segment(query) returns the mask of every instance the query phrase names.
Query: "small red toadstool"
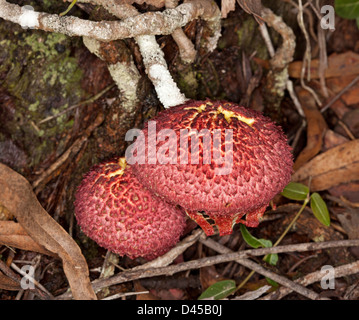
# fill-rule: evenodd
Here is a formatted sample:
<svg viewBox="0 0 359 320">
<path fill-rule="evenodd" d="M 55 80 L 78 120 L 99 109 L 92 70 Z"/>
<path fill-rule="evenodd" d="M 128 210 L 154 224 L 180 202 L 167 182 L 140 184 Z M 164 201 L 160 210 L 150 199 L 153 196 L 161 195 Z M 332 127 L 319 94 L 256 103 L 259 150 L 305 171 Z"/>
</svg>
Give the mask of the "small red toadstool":
<svg viewBox="0 0 359 320">
<path fill-rule="evenodd" d="M 122 256 L 126 255 L 131 258 L 143 257 L 147 260 L 151 260 L 165 253 L 177 243 L 185 227 L 186 216 L 182 210 L 159 199 L 141 185 L 133 174 L 131 166 L 127 165 L 124 157 L 116 160 L 111 160 L 95 166 L 85 176 L 76 193 L 75 208 L 75 214 L 77 221 L 83 232 L 101 246 Z"/>
<path fill-rule="evenodd" d="M 147 139 L 144 146 L 146 159 L 143 163 L 135 163 L 136 151 L 131 150 L 132 154 L 127 159 L 133 166 L 133 171 L 141 183 L 154 193 L 170 203 L 182 206 L 190 217 L 200 225 L 207 235 L 214 234 L 217 227 L 220 235 L 230 234 L 234 224 L 240 222 L 252 227 L 257 226 L 261 217 L 269 203 L 290 181 L 292 170 L 293 158 L 285 136 L 280 128 L 269 119 L 258 112 L 227 102 L 205 100 L 207 101 L 190 101 L 163 111 L 151 120 L 156 126 L 157 139 L 154 145 L 150 145 L 150 122 L 146 123 L 142 132 Z M 171 134 L 167 134 L 168 139 L 158 138 L 168 128 L 175 132 L 175 142 L 170 143 Z M 186 138 L 198 139 L 198 147 L 194 147 L 188 142 L 188 153 L 186 153 Z M 217 152 L 225 161 L 221 163 L 214 160 L 216 138 L 218 144 Z M 205 144 L 206 129 L 210 131 L 210 139 Z M 149 156 L 155 152 L 155 161 L 149 161 Z M 215 132 L 220 128 L 220 134 L 215 137 Z M 233 135 L 226 136 L 227 131 Z M 209 219 L 215 220 L 211 225 Z M 167 162 L 162 160 L 167 157 Z M 209 217 L 204 217 L 203 212 Z"/>
</svg>

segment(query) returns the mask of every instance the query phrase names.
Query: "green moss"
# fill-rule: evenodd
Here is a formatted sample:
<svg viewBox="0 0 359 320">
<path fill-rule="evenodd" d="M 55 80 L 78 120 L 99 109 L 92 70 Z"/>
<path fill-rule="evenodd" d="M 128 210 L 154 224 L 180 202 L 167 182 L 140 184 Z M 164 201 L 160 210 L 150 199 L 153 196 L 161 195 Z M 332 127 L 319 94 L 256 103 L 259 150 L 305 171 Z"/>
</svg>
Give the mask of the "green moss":
<svg viewBox="0 0 359 320">
<path fill-rule="evenodd" d="M 41 120 L 64 110 L 70 106 L 77 103 L 82 99 L 83 91 L 81 87 L 82 71 L 79 66 L 76 58 L 72 56 L 73 40 L 65 35 L 32 30 L 24 30 L 19 27 L 14 28 L 12 24 L 5 23 L 0 25 L 0 73 L 3 80 L 0 84 L 16 99 L 17 103 L 13 122 L 0 129 L 10 135 L 14 141 L 19 141 L 27 148 L 26 152 L 31 156 L 32 161 L 31 166 L 35 166 L 53 152 L 57 146 L 57 139 L 73 127 L 73 120 L 70 112 L 43 124 L 39 124 Z"/>
<path fill-rule="evenodd" d="M 198 85 L 196 77 L 196 73 L 194 71 L 190 70 L 189 72 L 184 72 L 179 74 L 176 82 L 181 91 L 185 94 L 186 97 L 193 99 L 195 99 L 197 93 Z"/>
<path fill-rule="evenodd" d="M 258 24 L 253 17 L 249 16 L 242 22 L 242 24 L 236 32 L 238 36 L 238 45 L 249 55 L 256 51 L 256 57 L 263 59 L 268 59 L 269 57 L 267 49 L 258 29 Z"/>
</svg>

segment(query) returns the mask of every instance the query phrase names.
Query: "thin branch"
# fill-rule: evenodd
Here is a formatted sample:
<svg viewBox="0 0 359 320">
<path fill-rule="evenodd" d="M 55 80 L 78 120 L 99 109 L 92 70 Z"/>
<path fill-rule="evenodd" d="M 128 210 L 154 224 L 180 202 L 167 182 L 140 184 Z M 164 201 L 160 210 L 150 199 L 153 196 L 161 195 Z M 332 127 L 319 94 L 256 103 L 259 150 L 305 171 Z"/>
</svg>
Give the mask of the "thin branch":
<svg viewBox="0 0 359 320">
<path fill-rule="evenodd" d="M 171 34 L 175 30 L 184 26 L 189 22 L 197 18 L 201 18 L 208 22 L 209 27 L 213 25 L 217 13 L 218 7 L 214 5 L 208 0 L 195 0 L 189 1 L 180 5 L 174 9 L 167 9 L 161 12 L 149 12 L 133 17 L 128 18 L 122 21 L 102 21 L 98 22 L 86 20 L 71 16 L 60 17 L 59 15 L 33 11 L 15 4 L 8 3 L 6 0 L 0 0 L 0 18 L 19 24 L 25 28 L 29 27 L 46 31 L 60 33 L 70 36 L 84 36 L 96 39 L 102 41 L 109 41 L 135 37 L 143 35 L 158 35 Z"/>
<path fill-rule="evenodd" d="M 359 273 L 359 261 L 354 262 L 340 266 L 333 268 L 333 277 L 338 278 L 354 274 Z M 307 286 L 314 283 L 323 280 L 323 271 L 319 270 L 306 275 L 299 279 L 295 280 L 295 282 L 304 286 Z M 269 294 L 259 299 L 262 300 L 278 300 L 284 297 L 292 292 L 291 288 L 284 287 L 280 287 L 276 291 Z"/>
<path fill-rule="evenodd" d="M 302 252 L 320 250 L 332 248 L 344 247 L 359 246 L 359 240 L 341 240 L 337 241 L 333 241 L 313 243 L 306 243 L 266 248 L 253 249 L 237 252 L 224 254 L 181 263 L 164 267 L 136 270 L 128 270 L 117 274 L 107 279 L 96 280 L 91 283 L 95 291 L 102 289 L 102 288 L 134 280 L 164 275 L 169 276 L 179 272 L 191 270 L 226 262 L 234 261 L 238 259 L 247 258 L 253 256 L 261 256 L 269 254 L 291 252 Z M 71 299 L 71 292 L 67 292 L 55 298 L 57 299 Z"/>
<path fill-rule="evenodd" d="M 359 80 L 359 75 L 356 77 L 344 88 L 334 97 L 322 108 L 320 110 L 322 114 L 324 112 L 333 105 L 339 98 L 356 84 Z"/>
<path fill-rule="evenodd" d="M 305 84 L 304 77 L 305 77 L 305 73 L 307 70 L 307 81 L 310 81 L 311 56 L 311 48 L 309 36 L 304 23 L 303 10 L 302 0 L 298 0 L 298 13 L 297 18 L 299 26 L 301 29 L 304 35 L 306 41 L 306 45 L 305 54 L 304 54 L 302 67 L 300 80 L 301 82 L 301 86 L 306 90 L 311 93 L 316 102 L 320 107 L 322 104 L 319 98 L 313 89 Z"/>
<path fill-rule="evenodd" d="M 178 28 L 172 33 L 172 37 L 173 39 L 176 43 L 179 49 L 179 54 L 183 62 L 187 63 L 189 64 L 194 62 L 197 54 L 194 45 L 191 41 L 186 35 L 182 29 L 183 28 Z M 178 0 L 165 0 L 165 5 L 167 9 L 172 9 L 178 6 Z"/>
<path fill-rule="evenodd" d="M 318 294 L 313 291 L 306 288 L 286 278 L 266 269 L 258 264 L 248 259 L 242 258 L 238 258 L 240 259 L 235 259 L 235 263 L 236 262 L 252 270 L 252 272 L 257 272 L 264 276 L 269 278 L 279 283 L 286 287 L 290 288 L 300 294 L 310 299 L 315 300 L 320 298 Z M 200 240 L 203 244 L 216 251 L 223 254 L 229 253 L 233 251 L 226 247 L 213 240 L 213 239 L 208 238 L 203 240 Z"/>
</svg>

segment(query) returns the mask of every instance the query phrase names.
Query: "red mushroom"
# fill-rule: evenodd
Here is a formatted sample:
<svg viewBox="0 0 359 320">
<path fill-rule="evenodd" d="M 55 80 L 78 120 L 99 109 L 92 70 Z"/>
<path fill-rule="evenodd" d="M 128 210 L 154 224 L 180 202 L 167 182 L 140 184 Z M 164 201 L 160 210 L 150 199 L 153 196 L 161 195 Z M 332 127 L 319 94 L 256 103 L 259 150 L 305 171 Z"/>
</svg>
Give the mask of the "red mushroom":
<svg viewBox="0 0 359 320">
<path fill-rule="evenodd" d="M 111 160 L 95 166 L 86 175 L 77 191 L 75 203 L 75 214 L 77 221 L 83 232 L 101 246 L 122 256 L 126 255 L 131 258 L 143 257 L 147 260 L 151 260 L 165 253 L 177 243 L 185 227 L 186 215 L 182 210 L 163 201 L 155 196 L 140 184 L 132 172 L 131 166 L 126 166 L 125 157 L 118 160 Z"/>
<path fill-rule="evenodd" d="M 269 203 L 290 181 L 293 163 L 291 150 L 281 129 L 268 118 L 257 112 L 232 103 L 207 101 L 190 101 L 163 111 L 146 124 L 142 132 L 147 138 L 144 147 L 146 157 L 144 163 L 135 163 L 140 150 L 133 148 L 127 159 L 133 166 L 133 171 L 141 183 L 154 193 L 170 203 L 182 206 L 190 217 L 197 222 L 208 235 L 214 234 L 217 227 L 220 235 L 230 234 L 234 224 L 240 222 L 252 227 L 257 226 L 261 217 Z M 191 142 L 188 142 L 188 163 L 184 163 L 186 158 L 185 142 L 187 137 L 195 138 L 197 131 L 201 137 L 197 148 L 191 149 Z M 157 138 L 155 145 L 151 145 L 150 130 L 155 123 Z M 172 129 L 176 139 L 168 133 L 167 140 L 160 136 L 164 129 Z M 222 163 L 214 160 L 215 150 L 221 157 L 230 161 Z M 210 130 L 210 147 L 204 137 L 209 132 L 204 129 Z M 150 157 L 155 151 L 157 156 L 152 163 Z M 215 129 L 220 129 L 220 135 L 215 137 Z M 220 144 L 220 148 L 215 149 L 216 139 Z M 232 133 L 232 137 L 226 138 L 226 133 Z M 200 161 L 194 162 L 192 156 L 196 160 L 196 155 Z M 186 129 L 192 130 L 186 135 Z M 209 153 L 213 156 L 208 160 Z"/>
</svg>

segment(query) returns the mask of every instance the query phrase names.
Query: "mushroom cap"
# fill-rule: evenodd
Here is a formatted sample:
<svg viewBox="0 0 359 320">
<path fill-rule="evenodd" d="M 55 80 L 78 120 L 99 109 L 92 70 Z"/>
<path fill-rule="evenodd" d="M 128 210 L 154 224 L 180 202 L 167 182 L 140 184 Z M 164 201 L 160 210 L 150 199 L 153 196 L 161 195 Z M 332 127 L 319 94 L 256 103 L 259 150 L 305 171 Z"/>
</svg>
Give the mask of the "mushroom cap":
<svg viewBox="0 0 359 320">
<path fill-rule="evenodd" d="M 176 106 L 161 112 L 151 120 L 156 124 L 157 140 L 155 145 L 150 142 L 151 131 L 150 122 L 146 123 L 142 132 L 146 138 L 145 149 L 146 160 L 141 163 L 133 163 L 138 154 L 134 148 L 127 160 L 133 164 L 133 171 L 141 183 L 154 193 L 172 204 L 178 204 L 187 210 L 194 212 L 203 211 L 218 217 L 230 217 L 237 220 L 244 215 L 256 212 L 269 204 L 270 200 L 288 184 L 291 178 L 293 158 L 285 136 L 281 128 L 269 118 L 256 111 L 227 102 L 205 100 L 207 101 L 190 101 L 184 104 Z M 212 141 L 210 145 L 203 139 L 199 139 L 198 148 L 191 148 L 191 138 L 188 143 L 188 158 L 184 157 L 185 144 L 183 144 L 191 133 L 186 135 L 184 131 L 186 129 L 194 129 L 204 137 L 207 133 L 205 129 L 211 132 Z M 163 139 L 164 129 L 172 129 L 175 133 L 176 139 Z M 149 161 L 148 152 L 157 151 L 157 158 L 153 164 Z M 221 163 L 214 159 L 214 150 L 218 150 L 225 161 Z M 168 156 L 168 163 L 164 162 L 160 155 Z M 172 147 L 175 142 L 178 151 L 174 153 Z M 208 156 L 208 148 L 210 148 L 211 156 L 209 163 Z M 232 137 L 226 136 L 226 132 L 232 132 Z M 220 134 L 215 137 L 216 128 Z M 188 164 L 184 163 L 184 159 L 188 159 Z M 190 158 L 194 156 L 194 161 Z M 255 225 L 252 220 L 251 225 Z"/>
<path fill-rule="evenodd" d="M 141 185 L 133 174 L 131 166 L 126 166 L 124 157 L 105 162 L 94 166 L 85 176 L 76 193 L 75 208 L 75 214 L 78 224 L 83 232 L 101 246 L 122 256 L 126 255 L 132 259 L 139 257 L 151 260 L 167 252 L 179 241 L 186 224 L 186 215 L 182 210 L 159 199 Z"/>
</svg>

